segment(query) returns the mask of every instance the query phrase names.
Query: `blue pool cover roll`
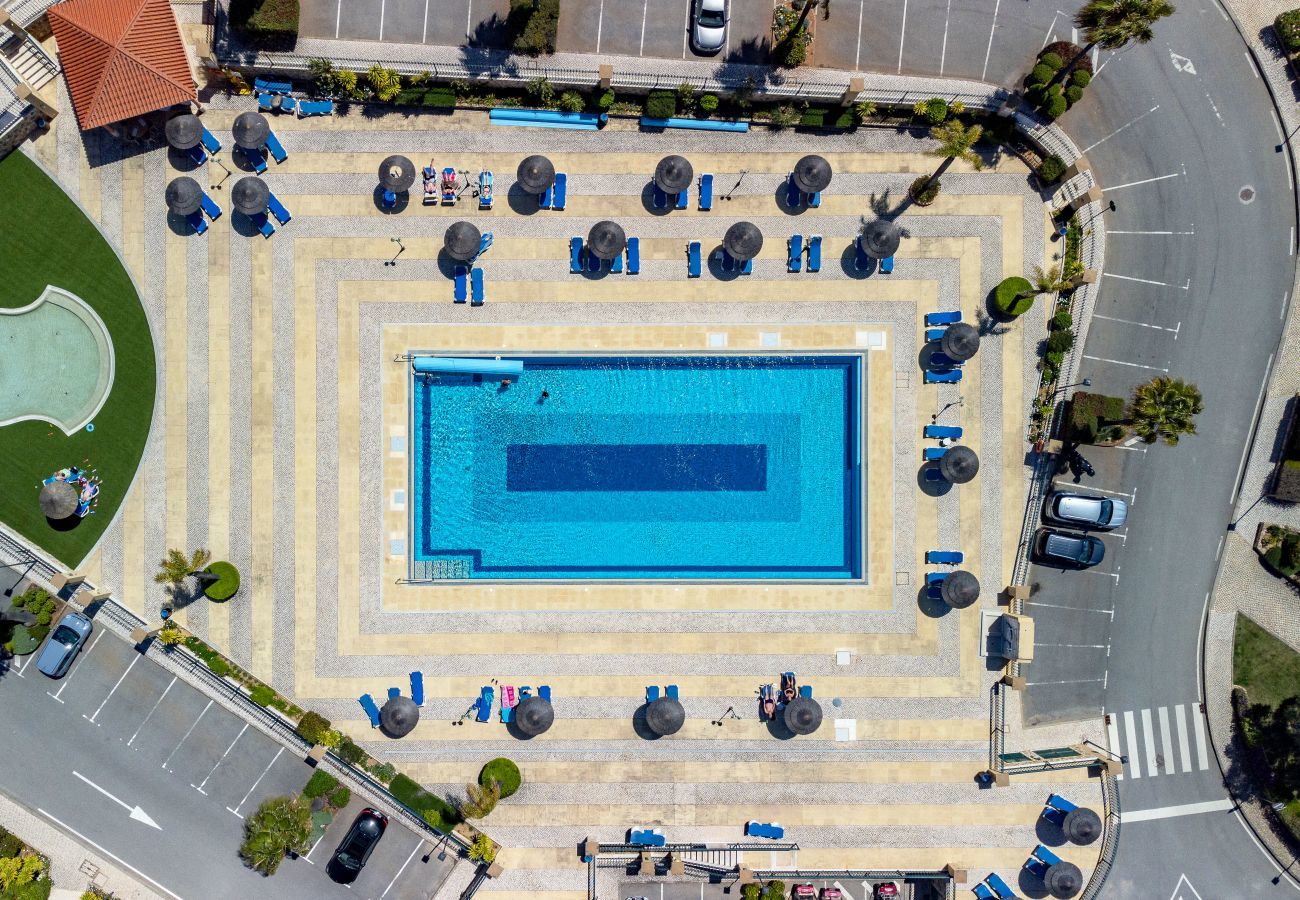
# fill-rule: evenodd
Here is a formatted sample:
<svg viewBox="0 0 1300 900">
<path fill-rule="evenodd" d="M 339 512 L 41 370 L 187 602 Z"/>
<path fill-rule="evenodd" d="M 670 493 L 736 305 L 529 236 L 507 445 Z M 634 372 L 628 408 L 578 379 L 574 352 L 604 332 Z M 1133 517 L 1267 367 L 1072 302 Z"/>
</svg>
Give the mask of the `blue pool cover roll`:
<svg viewBox="0 0 1300 900">
<path fill-rule="evenodd" d="M 522 360 L 512 359 L 463 358 L 456 358 L 429 356 L 417 356 L 412 359 L 413 370 L 420 374 L 447 374 L 509 376 L 519 376 L 523 374 L 524 366 Z"/>
</svg>

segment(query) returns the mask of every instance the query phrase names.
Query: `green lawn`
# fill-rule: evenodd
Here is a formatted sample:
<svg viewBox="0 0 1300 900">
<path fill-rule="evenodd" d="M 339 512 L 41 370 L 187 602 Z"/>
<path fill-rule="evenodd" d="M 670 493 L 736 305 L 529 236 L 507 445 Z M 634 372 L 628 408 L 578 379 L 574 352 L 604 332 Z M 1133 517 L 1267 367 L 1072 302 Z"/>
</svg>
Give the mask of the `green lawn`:
<svg viewBox="0 0 1300 900">
<path fill-rule="evenodd" d="M 1238 614 L 1236 621 L 1233 669 L 1235 683 L 1245 688 L 1251 704 L 1261 703 L 1274 708 L 1287 698 L 1300 694 L 1300 655 L 1244 615 Z"/>
<path fill-rule="evenodd" d="M 16 151 L 0 162 L 0 307 L 20 307 L 34 301 L 49 283 L 75 294 L 96 310 L 109 330 L 115 354 L 115 378 L 110 395 L 95 418 L 95 432 L 80 431 L 70 437 L 44 422 L 21 422 L 0 428 L 0 520 L 72 568 L 80 563 L 110 523 L 133 479 L 148 436 L 155 395 L 155 356 L 147 319 L 135 288 L 116 254 L 93 224 L 48 176 L 24 155 Z M 102 481 L 97 510 L 69 531 L 51 529 L 36 503 L 42 478 L 70 464 L 95 466 Z"/>
</svg>

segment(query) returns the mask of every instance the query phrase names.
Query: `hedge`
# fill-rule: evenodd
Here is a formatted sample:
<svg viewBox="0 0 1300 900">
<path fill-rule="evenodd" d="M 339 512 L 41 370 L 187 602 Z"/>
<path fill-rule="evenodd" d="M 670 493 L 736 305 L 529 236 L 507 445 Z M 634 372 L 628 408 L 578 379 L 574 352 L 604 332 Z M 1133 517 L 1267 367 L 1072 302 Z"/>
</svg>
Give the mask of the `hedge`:
<svg viewBox="0 0 1300 900">
<path fill-rule="evenodd" d="M 1046 184 L 1053 184 L 1060 180 L 1067 167 L 1061 157 L 1054 154 L 1044 157 L 1038 169 L 1039 178 Z"/>
<path fill-rule="evenodd" d="M 994 304 L 997 310 L 1004 315 L 1013 317 L 1022 315 L 1030 309 L 1033 305 L 1035 297 L 1032 293 L 1033 285 L 1025 278 L 1018 276 L 1012 276 L 999 283 L 994 292 Z"/>
<path fill-rule="evenodd" d="M 456 104 L 456 96 L 452 89 L 445 87 L 433 88 L 405 88 L 398 93 L 393 102 L 398 105 L 417 106 L 428 108 L 445 109 L 453 109 Z"/>
<path fill-rule="evenodd" d="M 389 790 L 393 796 L 435 828 L 448 833 L 461 819 L 457 811 L 444 800 L 426 791 L 417 783 L 404 774 L 399 773 L 390 781 Z"/>
<path fill-rule="evenodd" d="M 1076 392 L 1070 400 L 1068 421 L 1070 426 L 1070 439 L 1086 443 L 1094 443 L 1102 429 L 1107 426 L 1124 422 L 1126 404 L 1123 398 L 1085 392 Z"/>
<path fill-rule="evenodd" d="M 653 91 L 648 95 L 645 105 L 646 116 L 652 118 L 670 118 L 676 115 L 677 109 L 677 96 L 675 92 L 669 91 Z"/>
<path fill-rule="evenodd" d="M 313 744 L 319 744 L 321 736 L 330 729 L 330 722 L 318 713 L 310 711 L 304 714 L 297 724 L 297 731 L 302 737 Z"/>
<path fill-rule="evenodd" d="M 1043 116 L 1053 120 L 1064 114 L 1068 108 L 1069 103 L 1065 95 L 1060 91 L 1058 85 L 1047 97 L 1042 109 Z"/>
<path fill-rule="evenodd" d="M 329 773 L 321 769 L 316 769 L 311 776 L 302 791 L 302 795 L 312 799 L 324 796 L 339 786 L 338 780 Z"/>
<path fill-rule="evenodd" d="M 1284 12 L 1277 16 L 1274 22 L 1274 28 L 1283 47 L 1289 52 L 1300 52 L 1300 9 Z"/>
<path fill-rule="evenodd" d="M 500 784 L 502 798 L 509 797 L 516 793 L 522 782 L 522 777 L 518 766 L 511 760 L 504 758 L 497 758 L 488 762 L 480 772 L 479 781 L 480 785 L 486 788 L 493 780 Z"/>
<path fill-rule="evenodd" d="M 206 567 L 204 573 L 219 576 L 216 581 L 205 584 L 204 592 L 208 599 L 215 601 L 226 601 L 236 594 L 240 586 L 240 576 L 236 567 L 228 561 L 216 561 Z"/>
</svg>

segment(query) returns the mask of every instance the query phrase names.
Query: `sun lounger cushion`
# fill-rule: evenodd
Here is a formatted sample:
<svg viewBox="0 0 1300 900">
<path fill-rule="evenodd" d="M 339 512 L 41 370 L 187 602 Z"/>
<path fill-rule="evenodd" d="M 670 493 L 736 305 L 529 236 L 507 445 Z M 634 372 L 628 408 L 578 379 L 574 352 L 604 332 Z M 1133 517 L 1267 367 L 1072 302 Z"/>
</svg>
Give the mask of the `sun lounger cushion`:
<svg viewBox="0 0 1300 900">
<path fill-rule="evenodd" d="M 208 229 L 208 224 L 199 211 L 195 211 L 186 217 L 188 222 L 194 230 L 196 234 L 203 235 Z"/>
<path fill-rule="evenodd" d="M 277 163 L 284 163 L 287 159 L 287 153 L 272 130 L 267 132 L 266 145 L 271 155 Z"/>
<path fill-rule="evenodd" d="M 679 689 L 677 684 L 671 684 L 666 687 L 665 691 L 668 698 L 675 700 L 679 700 Z"/>
<path fill-rule="evenodd" d="M 558 211 L 564 210 L 567 199 L 567 173 L 556 173 L 553 193 L 552 208 Z"/>
<path fill-rule="evenodd" d="M 740 274 L 747 275 L 752 274 L 753 270 L 753 259 L 746 259 L 740 266 Z"/>
<path fill-rule="evenodd" d="M 582 257 L 583 239 L 580 237 L 572 237 L 570 240 L 570 272 L 576 274 L 582 272 Z"/>
<path fill-rule="evenodd" d="M 961 321 L 961 315 L 960 311 L 946 311 L 944 312 L 937 312 L 927 313 L 925 317 L 925 324 L 928 326 L 937 326 L 954 324 Z"/>
<path fill-rule="evenodd" d="M 471 306 L 481 306 L 484 302 L 484 281 L 483 270 L 475 267 L 471 272 Z"/>
<path fill-rule="evenodd" d="M 926 564 L 958 565 L 964 561 L 964 554 L 959 551 L 942 551 L 932 550 L 926 552 L 925 557 Z"/>
<path fill-rule="evenodd" d="M 802 193 L 797 186 L 792 175 L 787 178 L 786 201 L 786 206 L 792 209 L 799 207 L 802 197 Z"/>
<path fill-rule="evenodd" d="M 385 190 L 382 195 L 381 203 L 386 208 L 391 208 L 395 206 L 397 197 L 395 192 L 390 190 Z"/>
<path fill-rule="evenodd" d="M 655 685 L 651 685 L 646 688 L 646 699 L 647 703 L 653 702 L 659 698 L 660 694 L 659 686 Z"/>
<path fill-rule="evenodd" d="M 587 269 L 589 273 L 596 273 L 601 270 L 602 260 L 588 248 L 586 258 Z"/>
<path fill-rule="evenodd" d="M 689 201 L 689 190 L 683 190 L 676 196 L 675 207 L 677 209 L 686 209 Z"/>
<path fill-rule="evenodd" d="M 609 270 L 613 273 L 621 273 L 623 268 L 623 256 L 621 253 L 616 256 L 610 261 Z"/>
<path fill-rule="evenodd" d="M 209 195 L 204 192 L 201 196 L 201 207 L 204 213 L 211 219 L 215 221 L 222 215 L 222 210 Z"/>
<path fill-rule="evenodd" d="M 946 329 L 946 328 L 941 327 L 939 328 L 930 328 L 926 330 L 926 342 L 936 342 L 941 340 Z"/>
<path fill-rule="evenodd" d="M 551 209 L 553 205 L 554 188 L 554 184 L 547 187 L 545 191 L 539 195 L 539 207 L 542 209 Z"/>
<path fill-rule="evenodd" d="M 209 153 L 213 154 L 218 153 L 222 146 L 217 138 L 205 127 L 202 129 L 201 144 Z"/>
<path fill-rule="evenodd" d="M 954 383 L 960 381 L 962 377 L 962 370 L 958 369 L 954 369 L 944 372 L 926 371 L 924 377 L 925 383 Z"/>
<path fill-rule="evenodd" d="M 977 884 L 973 890 L 976 897 L 980 900 L 996 900 L 996 895 L 988 887 L 983 884 Z"/>
<path fill-rule="evenodd" d="M 454 270 L 454 302 L 459 303 L 464 303 L 467 299 L 468 269 L 462 265 L 457 265 Z"/>
<path fill-rule="evenodd" d="M 800 696 L 807 699 L 811 699 L 813 695 L 813 690 L 811 686 L 806 684 L 799 687 L 799 692 Z"/>
<path fill-rule="evenodd" d="M 930 585 L 940 584 L 946 579 L 947 575 L 946 573 L 936 572 L 926 573 L 926 583 Z"/>
<path fill-rule="evenodd" d="M 273 193 L 268 192 L 268 207 L 271 213 L 282 226 L 288 224 L 292 217 L 289 211 Z"/>
<path fill-rule="evenodd" d="M 800 272 L 802 268 L 803 238 L 802 234 L 795 234 L 788 240 L 788 260 L 787 264 L 789 272 L 796 273 Z"/>
<path fill-rule="evenodd" d="M 808 241 L 808 272 L 813 273 L 819 272 L 821 267 L 821 255 L 822 235 L 812 235 Z"/>
<path fill-rule="evenodd" d="M 1061 862 L 1060 858 L 1044 845 L 1039 843 L 1033 851 L 1033 855 L 1040 860 L 1050 866 Z"/>
<path fill-rule="evenodd" d="M 714 175 L 709 173 L 701 175 L 699 183 L 698 206 L 701 211 L 707 211 L 711 210 L 713 202 L 713 189 Z"/>
<path fill-rule="evenodd" d="M 701 255 L 701 244 L 697 241 L 693 241 L 688 244 L 688 271 L 689 277 L 700 277 L 702 272 Z"/>
<path fill-rule="evenodd" d="M 627 271 L 629 275 L 638 275 L 640 271 L 639 237 L 631 237 L 627 239 Z"/>
<path fill-rule="evenodd" d="M 254 86 L 256 90 L 260 92 L 279 93 L 289 93 L 292 89 L 292 85 L 288 82 L 277 82 L 261 78 L 256 78 Z"/>
<path fill-rule="evenodd" d="M 188 149 L 187 153 L 196 164 L 202 164 L 207 161 L 208 156 L 201 144 Z"/>
<path fill-rule="evenodd" d="M 410 673 L 411 698 L 419 706 L 423 705 L 424 696 L 423 677 L 422 672 L 417 670 Z"/>
<path fill-rule="evenodd" d="M 1078 808 L 1077 805 L 1069 801 L 1058 794 L 1052 793 L 1048 799 L 1047 804 L 1063 813 L 1067 813 Z"/>
<path fill-rule="evenodd" d="M 938 469 L 927 468 L 924 472 L 924 480 L 928 482 L 940 482 L 944 480 L 942 473 Z"/>
<path fill-rule="evenodd" d="M 943 447 L 925 447 L 923 450 L 923 459 L 930 461 L 942 458 L 947 453 L 947 448 Z"/>
<path fill-rule="evenodd" d="M 400 688 L 396 687 L 390 687 L 388 690 L 388 697 L 390 700 L 396 698 L 400 696 Z"/>
<path fill-rule="evenodd" d="M 373 698 L 370 694 L 367 693 L 360 696 L 359 701 L 360 704 L 366 712 L 371 723 L 371 727 L 379 727 L 380 723 L 380 712 Z"/>
<path fill-rule="evenodd" d="M 275 228 L 270 222 L 265 213 L 261 213 L 251 218 L 257 226 L 259 230 L 265 238 L 269 238 L 275 233 Z"/>
<path fill-rule="evenodd" d="M 986 881 L 997 893 L 998 897 L 1002 900 L 1015 900 L 1016 895 L 1000 876 L 995 873 L 990 873 Z"/>
<path fill-rule="evenodd" d="M 805 195 L 805 199 L 808 207 L 814 209 L 819 208 L 821 200 L 821 192 L 810 193 Z"/>
<path fill-rule="evenodd" d="M 539 695 L 541 698 L 549 703 L 551 700 L 551 689 L 549 685 L 543 685 L 538 688 Z"/>
<path fill-rule="evenodd" d="M 652 201 L 654 209 L 663 209 L 667 208 L 668 198 L 667 194 L 659 188 L 657 184 L 653 186 L 653 197 Z"/>
<path fill-rule="evenodd" d="M 861 235 L 855 239 L 855 269 L 859 271 L 866 271 L 870 265 L 870 258 L 863 249 Z"/>
<path fill-rule="evenodd" d="M 244 148 L 239 148 L 252 167 L 257 174 L 262 174 L 266 172 L 267 168 L 267 164 L 265 158 L 260 150 Z"/>
<path fill-rule="evenodd" d="M 271 111 L 273 108 L 274 96 L 268 93 L 263 93 L 258 96 L 258 106 L 260 110 L 267 111 Z"/>
<path fill-rule="evenodd" d="M 298 102 L 298 113 L 300 117 L 307 117 L 319 115 L 329 115 L 333 113 L 334 108 L 334 104 L 332 100 L 315 101 L 307 101 L 306 100 Z"/>
<path fill-rule="evenodd" d="M 944 426 L 932 424 L 924 427 L 924 437 L 931 439 L 958 439 L 962 437 L 963 431 L 962 427 L 952 426 Z"/>
<path fill-rule="evenodd" d="M 891 274 L 894 266 L 894 258 L 892 255 L 882 260 L 881 260 L 879 269 L 882 274 Z"/>
</svg>

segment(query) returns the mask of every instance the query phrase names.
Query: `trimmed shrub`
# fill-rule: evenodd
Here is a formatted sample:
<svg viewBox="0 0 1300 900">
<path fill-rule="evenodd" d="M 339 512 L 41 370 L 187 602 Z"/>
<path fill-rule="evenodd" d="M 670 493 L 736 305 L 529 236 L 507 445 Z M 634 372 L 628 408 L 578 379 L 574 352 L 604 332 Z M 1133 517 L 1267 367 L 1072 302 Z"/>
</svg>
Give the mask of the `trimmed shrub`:
<svg viewBox="0 0 1300 900">
<path fill-rule="evenodd" d="M 497 758 L 488 762 L 482 769 L 479 776 L 479 784 L 486 789 L 492 781 L 496 781 L 501 787 L 501 794 L 503 798 L 509 797 L 516 793 L 520 786 L 522 781 L 520 770 L 514 762 L 505 758 Z"/>
<path fill-rule="evenodd" d="M 1060 180 L 1066 169 L 1066 164 L 1059 156 L 1052 154 L 1043 159 L 1038 169 L 1038 176 L 1044 183 L 1053 184 Z"/>
<path fill-rule="evenodd" d="M 1092 79 L 1092 74 L 1082 69 L 1076 69 L 1072 74 L 1070 80 L 1070 85 L 1085 89 L 1090 83 Z"/>
<path fill-rule="evenodd" d="M 29 632 L 33 638 L 39 642 L 42 642 L 50 632 L 50 625 L 45 625 L 36 624 L 28 627 Z"/>
<path fill-rule="evenodd" d="M 554 53 L 560 8 L 559 0 L 510 0 L 510 8 L 507 18 L 507 31 L 511 38 L 511 49 L 516 53 L 533 56 Z"/>
<path fill-rule="evenodd" d="M 1039 86 L 1046 85 L 1052 78 L 1056 70 L 1040 63 L 1033 68 L 1029 76 L 1027 83 L 1034 86 Z"/>
<path fill-rule="evenodd" d="M 1066 309 L 1056 312 L 1050 321 L 1049 326 L 1052 330 L 1066 330 L 1072 327 L 1072 316 Z"/>
<path fill-rule="evenodd" d="M 1022 315 L 1032 307 L 1035 300 L 1032 284 L 1025 278 L 1018 276 L 1012 276 L 1000 282 L 994 291 L 994 305 L 997 310 L 1004 315 L 1013 317 Z"/>
<path fill-rule="evenodd" d="M 1041 111 L 1049 119 L 1056 119 L 1068 109 L 1068 101 L 1058 87 L 1051 92 L 1047 97 Z"/>
<path fill-rule="evenodd" d="M 366 758 L 366 751 L 346 736 L 342 736 L 336 751 L 344 760 L 351 764 L 356 765 L 360 764 Z"/>
<path fill-rule="evenodd" d="M 39 647 L 40 641 L 35 638 L 28 626 L 19 624 L 14 627 L 12 639 L 13 653 L 18 656 L 29 655 Z"/>
<path fill-rule="evenodd" d="M 1274 22 L 1274 28 L 1283 47 L 1289 52 L 1300 52 L 1300 9 L 1283 12 L 1277 16 Z"/>
<path fill-rule="evenodd" d="M 598 98 L 596 104 L 598 109 L 602 111 L 608 111 L 613 105 L 616 99 L 615 92 L 611 89 L 602 92 Z"/>
<path fill-rule="evenodd" d="M 8 831 L 4 831 L 0 838 L 0 858 L 14 858 L 20 855 L 24 847 L 23 841 Z"/>
<path fill-rule="evenodd" d="M 1073 347 L 1075 339 L 1074 333 L 1069 330 L 1054 330 L 1049 335 L 1046 342 L 1046 346 L 1049 353 L 1054 352 L 1064 352 L 1069 350 Z"/>
<path fill-rule="evenodd" d="M 575 91 L 566 91 L 560 97 L 558 103 L 561 110 L 568 112 L 582 112 L 586 105 L 582 95 Z"/>
<path fill-rule="evenodd" d="M 707 93 L 700 96 L 699 101 L 699 107 L 701 111 L 706 114 L 711 114 L 717 111 L 719 104 L 719 99 L 716 95 Z"/>
<path fill-rule="evenodd" d="M 938 195 L 941 189 L 941 182 L 936 179 L 927 186 L 928 176 L 921 176 L 913 181 L 909 188 L 909 194 L 914 202 L 921 206 L 930 205 Z"/>
<path fill-rule="evenodd" d="M 803 113 L 800 119 L 800 126 L 818 128 L 823 126 L 825 121 L 826 110 L 819 108 L 810 108 Z"/>
<path fill-rule="evenodd" d="M 312 774 L 302 791 L 303 796 L 312 799 L 324 796 L 339 786 L 338 780 L 328 772 L 318 768 Z"/>
<path fill-rule="evenodd" d="M 949 111 L 948 103 L 941 98 L 935 97 L 915 104 L 913 109 L 914 115 L 925 120 L 927 124 L 932 126 L 940 124 L 947 119 Z"/>
<path fill-rule="evenodd" d="M 1083 93 L 1083 89 L 1077 86 L 1071 85 L 1065 91 L 1065 96 L 1069 104 L 1072 105 L 1082 99 Z"/>
<path fill-rule="evenodd" d="M 1064 65 L 1064 61 L 1058 53 L 1049 51 L 1042 53 L 1039 57 L 1038 64 L 1047 67 L 1053 72 L 1059 71 Z"/>
<path fill-rule="evenodd" d="M 860 123 L 856 114 L 851 108 L 840 111 L 832 124 L 833 127 L 839 129 L 849 129 L 857 127 Z"/>
<path fill-rule="evenodd" d="M 347 806 L 351 798 L 351 794 L 350 789 L 345 786 L 339 786 L 329 793 L 328 800 L 329 805 L 337 809 L 341 809 Z"/>
<path fill-rule="evenodd" d="M 257 684 L 250 692 L 250 698 L 253 702 L 262 707 L 268 707 L 276 695 L 274 689 L 264 684 Z"/>
<path fill-rule="evenodd" d="M 330 722 L 318 713 L 310 711 L 302 716 L 297 725 L 297 731 L 303 738 L 313 744 L 321 744 L 321 738 L 330 728 Z"/>
<path fill-rule="evenodd" d="M 422 787 L 407 776 L 399 773 L 391 781 L 388 788 L 394 797 L 422 818 L 432 827 L 444 832 L 450 831 L 453 826 L 462 820 L 455 809 L 443 799 L 427 792 Z"/>
<path fill-rule="evenodd" d="M 1068 423 L 1070 431 L 1066 438 L 1085 443 L 1096 443 L 1105 429 L 1123 423 L 1125 416 L 1125 403 L 1124 398 L 1084 392 L 1075 392 L 1069 403 Z"/>
<path fill-rule="evenodd" d="M 652 118 L 670 118 L 676 115 L 677 109 L 677 96 L 674 91 L 651 91 L 645 103 L 645 116 Z"/>
<path fill-rule="evenodd" d="M 204 593 L 207 598 L 214 601 L 226 601 L 236 594 L 240 586 L 240 576 L 236 567 L 228 561 L 216 561 L 207 566 L 204 573 L 218 576 L 216 581 L 205 584 Z"/>
</svg>

